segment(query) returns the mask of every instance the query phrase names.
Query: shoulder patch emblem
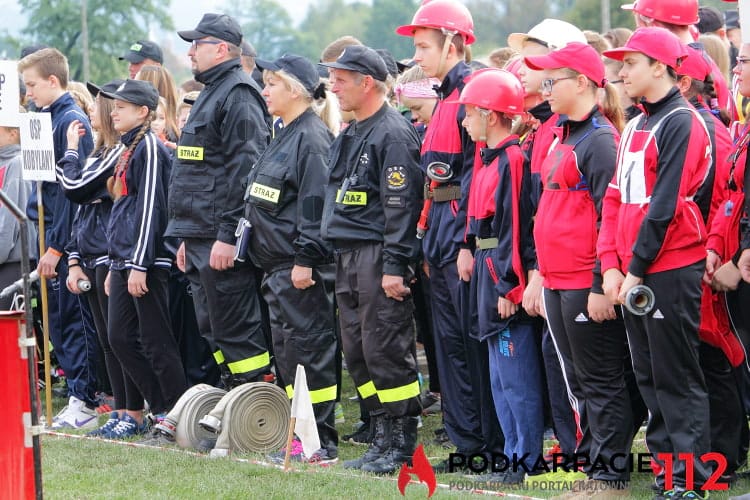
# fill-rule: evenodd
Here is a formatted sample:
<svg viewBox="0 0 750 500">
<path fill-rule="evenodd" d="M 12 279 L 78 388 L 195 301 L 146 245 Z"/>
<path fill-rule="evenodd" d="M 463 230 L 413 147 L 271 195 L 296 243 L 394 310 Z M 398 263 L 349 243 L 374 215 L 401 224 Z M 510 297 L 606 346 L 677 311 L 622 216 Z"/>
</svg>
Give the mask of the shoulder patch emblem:
<svg viewBox="0 0 750 500">
<path fill-rule="evenodd" d="M 386 168 L 386 181 L 388 189 L 392 191 L 401 191 L 407 188 L 408 184 L 408 180 L 404 166 L 392 166 Z"/>
</svg>

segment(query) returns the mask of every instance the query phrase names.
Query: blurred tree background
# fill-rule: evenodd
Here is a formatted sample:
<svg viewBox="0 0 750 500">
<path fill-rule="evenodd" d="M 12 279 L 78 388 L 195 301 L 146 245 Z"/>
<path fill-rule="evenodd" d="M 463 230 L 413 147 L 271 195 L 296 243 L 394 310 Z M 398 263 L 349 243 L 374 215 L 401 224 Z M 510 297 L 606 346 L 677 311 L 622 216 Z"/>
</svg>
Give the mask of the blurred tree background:
<svg viewBox="0 0 750 500">
<path fill-rule="evenodd" d="M 16 58 L 22 46 L 34 44 L 43 44 L 59 48 L 69 57 L 72 78 L 79 80 L 86 78 L 84 67 L 84 18 L 87 25 L 89 62 L 88 79 L 100 82 L 124 75 L 127 66 L 118 59 L 136 39 L 150 37 L 156 41 L 173 35 L 175 29 L 165 2 L 124 0 L 18 0 L 24 12 L 28 13 L 28 23 L 17 36 L 10 36 L 7 29 L 0 30 L 0 54 L 8 58 Z M 260 58 L 275 58 L 286 52 L 299 53 L 317 61 L 323 48 L 331 41 L 343 35 L 352 35 L 373 48 L 388 48 L 397 59 L 410 58 L 413 53 L 411 39 L 394 34 L 395 27 L 410 22 L 421 0 L 319 0 L 309 7 L 305 17 L 295 26 L 283 0 L 225 0 L 218 10 L 234 16 L 242 25 L 245 36 L 255 46 Z M 569 21 L 583 29 L 602 31 L 602 4 L 609 4 L 610 26 L 634 27 L 631 13 L 620 8 L 622 0 L 463 0 L 473 15 L 477 40 L 473 49 L 474 57 L 482 57 L 495 48 L 505 46 L 508 33 L 524 32 L 547 16 Z M 179 81 L 190 77 L 184 45 L 175 53 L 165 49 L 165 63 Z M 718 0 L 701 0 L 701 5 L 711 5 L 722 11 L 735 6 Z"/>
</svg>

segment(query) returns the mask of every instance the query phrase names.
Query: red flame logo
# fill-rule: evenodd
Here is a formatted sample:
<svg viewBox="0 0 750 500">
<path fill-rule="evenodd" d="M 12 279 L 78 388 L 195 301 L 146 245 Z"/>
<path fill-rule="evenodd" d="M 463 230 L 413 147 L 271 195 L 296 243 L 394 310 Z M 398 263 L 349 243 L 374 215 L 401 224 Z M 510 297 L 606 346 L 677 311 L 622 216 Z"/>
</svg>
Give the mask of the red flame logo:
<svg viewBox="0 0 750 500">
<path fill-rule="evenodd" d="M 413 466 L 409 467 L 406 463 L 403 464 L 398 477 L 398 487 L 401 494 L 404 495 L 406 486 L 410 483 L 412 474 L 416 475 L 420 482 L 425 484 L 428 488 L 428 498 L 432 497 L 437 485 L 434 471 L 425 454 L 422 443 L 414 451 L 412 460 Z"/>
</svg>

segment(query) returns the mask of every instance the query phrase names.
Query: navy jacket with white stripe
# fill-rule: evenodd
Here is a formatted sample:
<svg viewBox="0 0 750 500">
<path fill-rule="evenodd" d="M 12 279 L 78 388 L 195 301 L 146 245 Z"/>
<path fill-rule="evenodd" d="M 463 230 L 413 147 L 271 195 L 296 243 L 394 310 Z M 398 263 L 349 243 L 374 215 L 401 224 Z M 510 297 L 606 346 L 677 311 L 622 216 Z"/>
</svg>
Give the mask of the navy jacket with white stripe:
<svg viewBox="0 0 750 500">
<path fill-rule="evenodd" d="M 148 131 L 132 152 L 125 175 L 127 194 L 114 201 L 107 230 L 111 270 L 134 269 L 145 271 L 153 267 L 170 268 L 173 256 L 164 244 L 164 234 L 167 224 L 167 194 L 171 164 L 168 150 L 152 132 Z M 127 147 L 133 142 L 140 127 L 123 134 L 121 141 Z"/>
<path fill-rule="evenodd" d="M 75 203 L 80 204 L 73 223 L 71 238 L 65 248 L 69 259 L 85 259 L 89 265 L 94 257 L 96 265 L 107 264 L 108 244 L 106 232 L 112 205 L 112 200 L 106 188 L 106 182 L 114 173 L 114 169 L 125 147 L 122 143 L 111 149 L 101 149 L 94 152 L 91 157 L 81 160 L 77 150 L 67 150 L 55 169 L 59 184 L 68 199 Z"/>
</svg>

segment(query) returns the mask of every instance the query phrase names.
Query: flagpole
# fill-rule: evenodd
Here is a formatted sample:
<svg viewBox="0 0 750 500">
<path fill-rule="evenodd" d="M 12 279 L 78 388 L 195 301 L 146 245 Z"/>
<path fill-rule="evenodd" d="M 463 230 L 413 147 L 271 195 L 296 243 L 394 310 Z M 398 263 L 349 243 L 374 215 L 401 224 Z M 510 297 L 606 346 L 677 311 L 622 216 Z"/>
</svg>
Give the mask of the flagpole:
<svg viewBox="0 0 750 500">
<path fill-rule="evenodd" d="M 43 346 L 42 350 L 44 358 L 45 380 L 46 426 L 49 427 L 53 424 L 52 405 L 52 393 L 51 372 L 50 351 L 49 346 L 50 342 L 47 281 L 45 277 L 39 277 L 42 308 Z M 37 181 L 37 205 L 39 221 L 39 259 L 46 253 L 45 236 L 45 230 L 42 181 Z M 30 306 L 31 302 L 30 300 L 26 303 L 26 307 Z"/>
<path fill-rule="evenodd" d="M 296 422 L 296 417 L 290 416 L 290 421 L 285 452 L 284 467 L 284 471 L 288 472 L 289 468 L 290 456 L 293 439 Z"/>
</svg>

